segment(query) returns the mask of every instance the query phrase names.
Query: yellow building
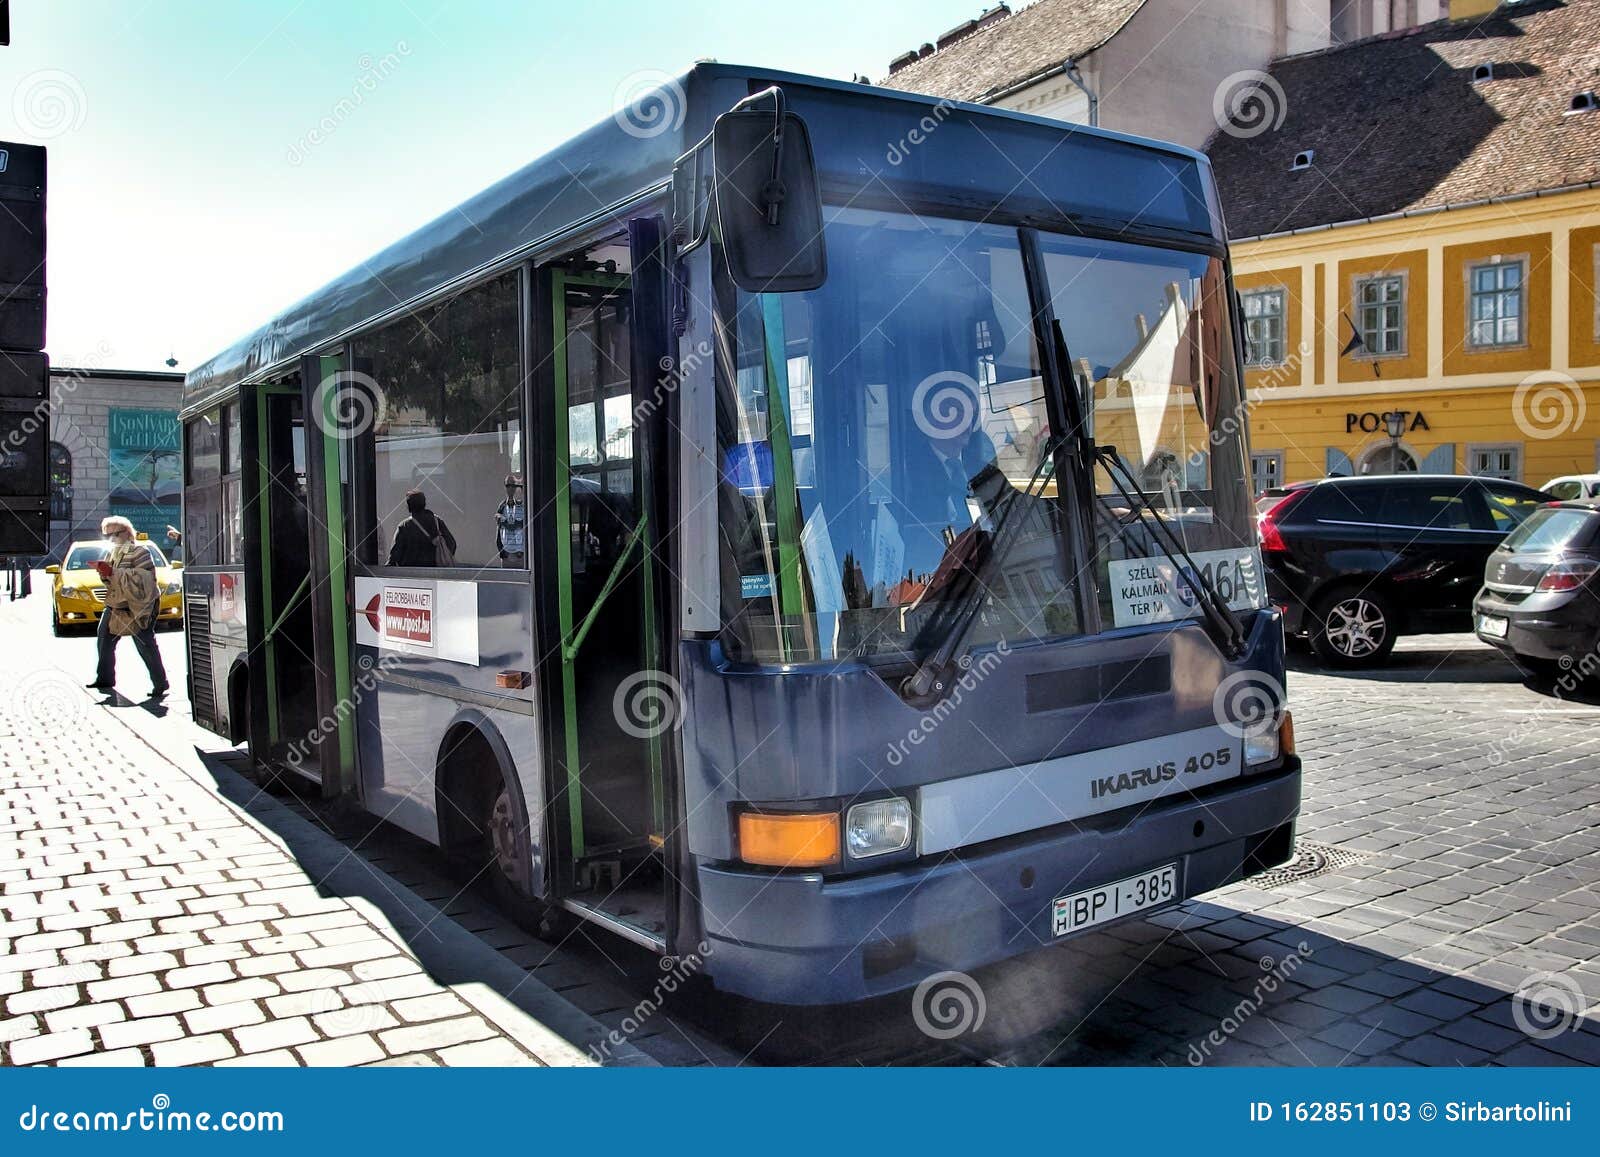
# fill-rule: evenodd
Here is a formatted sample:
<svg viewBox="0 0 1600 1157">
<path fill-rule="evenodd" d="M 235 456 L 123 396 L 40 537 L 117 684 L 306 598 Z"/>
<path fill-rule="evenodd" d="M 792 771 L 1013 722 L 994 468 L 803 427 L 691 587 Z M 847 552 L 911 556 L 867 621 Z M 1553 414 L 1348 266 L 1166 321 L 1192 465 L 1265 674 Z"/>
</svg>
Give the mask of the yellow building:
<svg viewBox="0 0 1600 1157">
<path fill-rule="evenodd" d="M 1325 476 L 1402 470 L 1493 475 L 1540 485 L 1554 477 L 1600 470 L 1600 186 L 1600 108 L 1593 62 L 1600 57 L 1600 1 L 1505 4 L 1499 10 L 1278 61 L 1260 86 L 1272 114 L 1248 126 L 1225 125 L 1208 148 L 1217 172 L 1247 332 L 1253 466 L 1258 487 Z"/>
</svg>

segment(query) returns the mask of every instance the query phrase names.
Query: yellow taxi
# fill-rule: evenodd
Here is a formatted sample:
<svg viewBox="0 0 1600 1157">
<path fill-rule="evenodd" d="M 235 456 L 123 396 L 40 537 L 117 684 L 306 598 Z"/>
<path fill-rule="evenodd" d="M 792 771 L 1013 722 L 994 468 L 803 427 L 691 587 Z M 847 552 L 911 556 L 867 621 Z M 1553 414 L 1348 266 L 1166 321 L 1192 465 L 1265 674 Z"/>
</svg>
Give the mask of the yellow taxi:
<svg viewBox="0 0 1600 1157">
<path fill-rule="evenodd" d="M 52 576 L 51 622 L 54 633 L 58 635 L 75 626 L 96 627 L 105 607 L 105 585 L 95 567 L 96 562 L 109 560 L 114 545 L 105 539 L 73 542 L 61 565 L 46 566 L 46 573 Z M 142 533 L 138 535 L 139 544 L 150 550 L 156 565 L 156 579 L 161 598 L 157 622 L 181 624 L 183 617 L 182 583 L 180 575 L 181 563 L 169 563 L 160 550 Z"/>
</svg>

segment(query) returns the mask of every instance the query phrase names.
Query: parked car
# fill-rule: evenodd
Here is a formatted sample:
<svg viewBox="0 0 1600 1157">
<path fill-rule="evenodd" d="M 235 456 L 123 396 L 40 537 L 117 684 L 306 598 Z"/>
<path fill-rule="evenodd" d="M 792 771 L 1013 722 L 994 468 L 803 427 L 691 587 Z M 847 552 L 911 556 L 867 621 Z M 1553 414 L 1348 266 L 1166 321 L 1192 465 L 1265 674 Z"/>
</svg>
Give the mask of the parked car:
<svg viewBox="0 0 1600 1157">
<path fill-rule="evenodd" d="M 1497 547 L 1487 561 L 1483 587 L 1474 603 L 1476 634 L 1532 672 L 1550 674 L 1569 669 L 1580 677 L 1593 677 L 1597 662 L 1596 647 L 1600 645 L 1600 526 L 1600 509 L 1592 503 L 1565 502 L 1540 508 Z"/>
<path fill-rule="evenodd" d="M 1560 501 L 1573 501 L 1600 498 L 1600 474 L 1581 474 L 1564 476 L 1553 479 L 1541 486 L 1540 490 L 1550 498 Z"/>
<path fill-rule="evenodd" d="M 1488 556 L 1504 537 L 1548 500 L 1540 491 L 1518 483 L 1478 477 L 1409 474 L 1330 479 L 1296 485 L 1258 519 L 1269 597 L 1284 611 L 1286 631 L 1309 639 L 1317 655 L 1328 665 L 1354 667 L 1384 662 L 1401 634 L 1472 630 L 1472 606 Z"/>
<path fill-rule="evenodd" d="M 105 584 L 94 564 L 109 559 L 114 544 L 106 540 L 75 541 L 68 550 L 62 564 L 46 566 L 46 573 L 52 576 L 51 605 L 51 626 L 55 635 L 62 635 L 71 627 L 96 627 L 104 610 Z M 158 548 L 141 535 L 140 539 L 153 556 L 160 595 L 160 607 L 156 624 L 168 623 L 181 624 L 183 619 L 183 601 L 181 579 L 177 572 L 183 564 L 169 564 Z"/>
</svg>

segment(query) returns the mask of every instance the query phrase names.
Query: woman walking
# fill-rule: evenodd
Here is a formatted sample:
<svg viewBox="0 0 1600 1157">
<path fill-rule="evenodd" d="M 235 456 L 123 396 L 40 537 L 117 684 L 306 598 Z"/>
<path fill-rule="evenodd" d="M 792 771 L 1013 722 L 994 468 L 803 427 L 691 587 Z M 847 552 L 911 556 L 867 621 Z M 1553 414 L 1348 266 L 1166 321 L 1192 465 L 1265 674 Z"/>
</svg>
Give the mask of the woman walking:
<svg viewBox="0 0 1600 1157">
<path fill-rule="evenodd" d="M 112 691 L 115 683 L 115 647 L 121 636 L 132 636 L 135 646 L 147 669 L 152 684 L 151 699 L 159 699 L 167 693 L 169 684 L 154 635 L 154 628 L 159 608 L 159 585 L 156 578 L 154 559 L 145 544 L 137 541 L 132 523 L 119 516 L 111 516 L 101 522 L 101 534 L 113 545 L 109 560 L 99 564 L 106 584 L 105 610 L 100 618 L 97 636 L 98 666 L 95 680 L 87 686 L 92 689 Z"/>
</svg>

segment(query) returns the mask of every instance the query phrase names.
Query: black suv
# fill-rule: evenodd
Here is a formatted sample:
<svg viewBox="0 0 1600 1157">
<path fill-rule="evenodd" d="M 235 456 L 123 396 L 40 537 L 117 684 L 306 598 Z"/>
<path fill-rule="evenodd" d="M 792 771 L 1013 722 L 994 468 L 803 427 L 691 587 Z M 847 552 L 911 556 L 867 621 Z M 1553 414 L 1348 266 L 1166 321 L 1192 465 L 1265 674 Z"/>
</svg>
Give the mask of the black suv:
<svg viewBox="0 0 1600 1157">
<path fill-rule="evenodd" d="M 1297 485 L 1258 518 L 1269 597 L 1283 610 L 1289 634 L 1308 636 L 1318 656 L 1333 666 L 1360 666 L 1380 663 L 1388 657 L 1400 633 L 1472 630 L 1472 601 L 1482 583 L 1485 561 L 1502 539 L 1549 499 L 1532 487 L 1495 479 L 1439 475 L 1387 475 L 1378 477 L 1338 478 Z"/>
</svg>

